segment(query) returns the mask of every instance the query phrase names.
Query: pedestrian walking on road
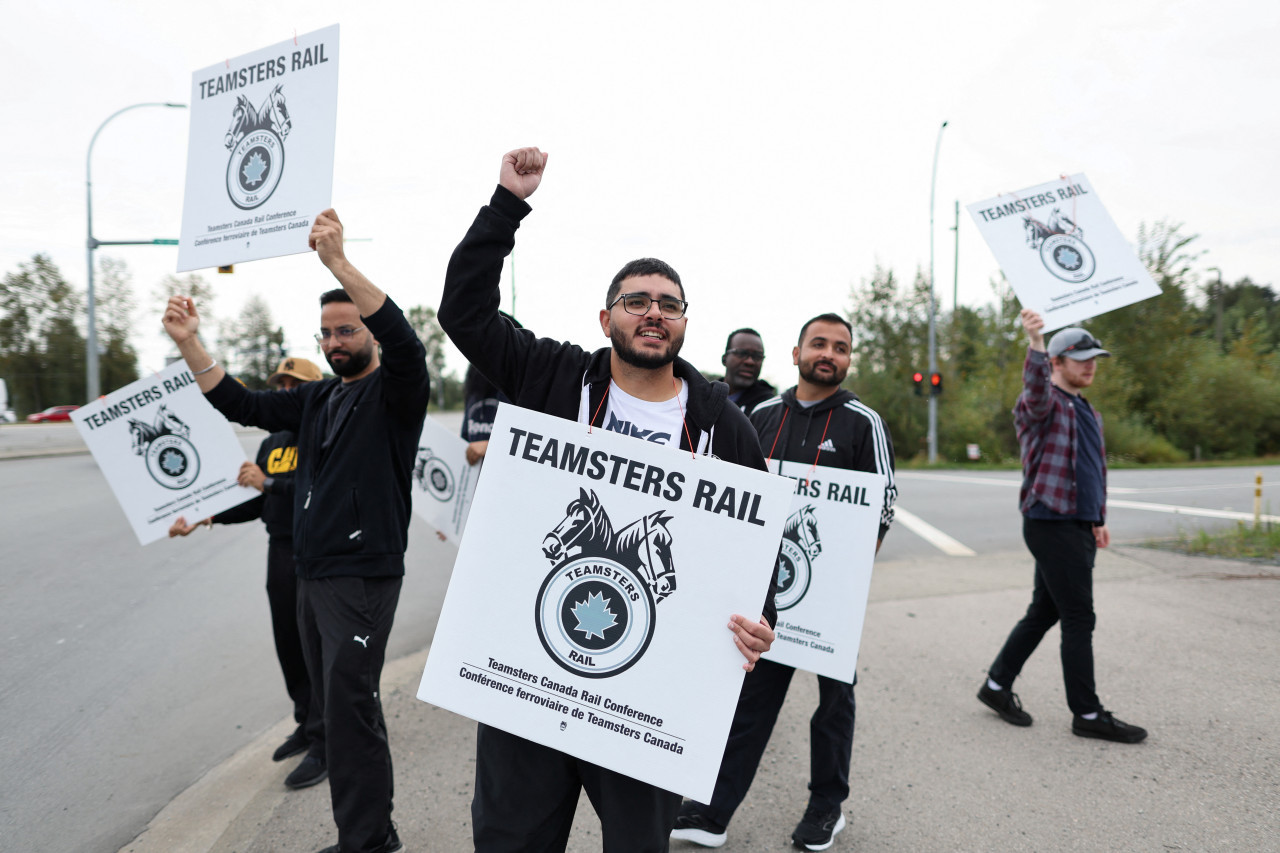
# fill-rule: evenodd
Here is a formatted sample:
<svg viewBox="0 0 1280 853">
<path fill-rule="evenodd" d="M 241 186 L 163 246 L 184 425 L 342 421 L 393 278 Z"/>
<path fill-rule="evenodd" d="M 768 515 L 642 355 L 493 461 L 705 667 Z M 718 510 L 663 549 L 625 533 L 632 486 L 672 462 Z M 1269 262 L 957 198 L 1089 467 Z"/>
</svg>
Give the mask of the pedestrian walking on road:
<svg viewBox="0 0 1280 853">
<path fill-rule="evenodd" d="M 1073 715 L 1072 732 L 1078 736 L 1134 744 L 1148 736 L 1145 729 L 1123 722 L 1103 707 L 1096 692 L 1092 635 L 1095 624 L 1093 601 L 1093 572 L 1096 550 L 1110 545 L 1110 534 L 1106 524 L 1106 471 L 1102 419 L 1080 393 L 1094 382 L 1098 360 L 1112 355 L 1082 327 L 1059 331 L 1046 348 L 1041 315 L 1023 308 L 1020 316 L 1030 340 L 1023 376 L 1024 386 L 1013 412 L 1022 455 L 1023 479 L 1020 495 L 1024 539 L 1036 562 L 1032 602 L 1003 645 L 977 698 L 1014 726 L 1029 726 L 1034 722 L 1011 687 L 1046 632 L 1057 623 L 1061 625 L 1061 659 L 1067 703 Z"/>
</svg>

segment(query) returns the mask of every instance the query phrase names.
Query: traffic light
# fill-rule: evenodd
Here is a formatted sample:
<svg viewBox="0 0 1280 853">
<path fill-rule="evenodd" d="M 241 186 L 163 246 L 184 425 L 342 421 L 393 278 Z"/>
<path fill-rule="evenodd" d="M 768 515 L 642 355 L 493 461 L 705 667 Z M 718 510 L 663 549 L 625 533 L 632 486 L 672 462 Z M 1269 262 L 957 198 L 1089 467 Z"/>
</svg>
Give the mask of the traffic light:
<svg viewBox="0 0 1280 853">
<path fill-rule="evenodd" d="M 923 396 L 923 386 L 924 374 L 918 371 L 913 374 L 914 392 L 916 396 Z"/>
<path fill-rule="evenodd" d="M 234 265 L 227 265 L 223 266 L 217 266 L 217 272 L 221 274 L 232 274 L 234 271 Z"/>
<path fill-rule="evenodd" d="M 930 374 L 930 392 L 932 396 L 936 396 L 942 394 L 942 375 L 936 371 Z"/>
</svg>

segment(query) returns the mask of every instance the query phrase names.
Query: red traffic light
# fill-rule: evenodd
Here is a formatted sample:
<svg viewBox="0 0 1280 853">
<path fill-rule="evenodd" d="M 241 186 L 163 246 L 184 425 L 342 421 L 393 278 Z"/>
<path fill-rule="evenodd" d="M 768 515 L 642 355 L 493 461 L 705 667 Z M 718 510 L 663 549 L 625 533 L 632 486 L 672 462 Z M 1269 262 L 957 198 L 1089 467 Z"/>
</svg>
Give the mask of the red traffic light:
<svg viewBox="0 0 1280 853">
<path fill-rule="evenodd" d="M 919 383 L 923 381 L 923 374 L 919 372 L 913 373 L 913 382 Z"/>
<path fill-rule="evenodd" d="M 930 374 L 930 381 L 931 387 L 930 391 L 932 395 L 939 395 L 942 391 L 942 375 L 936 371 Z"/>
</svg>

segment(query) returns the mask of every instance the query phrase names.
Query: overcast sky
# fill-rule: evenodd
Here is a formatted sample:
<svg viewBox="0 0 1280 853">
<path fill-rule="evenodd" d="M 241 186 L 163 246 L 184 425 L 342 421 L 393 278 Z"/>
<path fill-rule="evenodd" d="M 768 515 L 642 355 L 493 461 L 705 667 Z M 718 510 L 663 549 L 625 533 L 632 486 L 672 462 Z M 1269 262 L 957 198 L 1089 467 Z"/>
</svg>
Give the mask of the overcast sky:
<svg viewBox="0 0 1280 853">
<path fill-rule="evenodd" d="M 193 71 L 331 24 L 341 24 L 340 87 L 333 202 L 347 226 L 350 258 L 402 306 L 437 305 L 448 256 L 493 188 L 503 152 L 534 144 L 552 153 L 548 170 L 517 239 L 517 316 L 534 331 L 594 348 L 605 343 L 596 319 L 608 280 L 625 261 L 648 254 L 669 261 L 683 276 L 691 306 L 685 356 L 702 368 L 717 369 L 727 331 L 743 325 L 762 330 L 768 355 L 763 375 L 783 385 L 795 382 L 789 351 L 804 319 L 848 307 L 850 294 L 880 263 L 907 279 L 929 263 L 930 173 L 939 124 L 947 119 L 938 166 L 935 245 L 939 298 L 951 309 L 954 207 L 1082 171 L 1131 241 L 1140 222 L 1169 218 L 1200 235 L 1201 267 L 1274 285 L 1280 277 L 1280 232 L 1272 204 L 1279 188 L 1280 5 L 1259 2 L 883 3 L 309 3 L 292 11 L 279 4 L 135 2 L 3 2 L 0 273 L 44 251 L 79 288 L 85 281 L 85 153 L 96 127 L 115 110 L 139 101 L 188 101 Z M 179 234 L 187 147 L 187 110 L 139 109 L 116 118 L 100 136 L 93 155 L 95 237 L 102 240 L 175 237 Z M 234 275 L 211 275 L 219 318 L 234 318 L 249 294 L 264 295 L 295 354 L 315 358 L 316 295 L 334 284 L 316 257 L 308 254 L 237 265 Z M 144 308 L 136 328 L 146 370 L 158 368 L 167 349 L 149 294 L 176 266 L 176 247 L 101 249 L 127 261 Z M 961 210 L 959 296 L 963 305 L 988 303 L 997 264 Z"/>
</svg>

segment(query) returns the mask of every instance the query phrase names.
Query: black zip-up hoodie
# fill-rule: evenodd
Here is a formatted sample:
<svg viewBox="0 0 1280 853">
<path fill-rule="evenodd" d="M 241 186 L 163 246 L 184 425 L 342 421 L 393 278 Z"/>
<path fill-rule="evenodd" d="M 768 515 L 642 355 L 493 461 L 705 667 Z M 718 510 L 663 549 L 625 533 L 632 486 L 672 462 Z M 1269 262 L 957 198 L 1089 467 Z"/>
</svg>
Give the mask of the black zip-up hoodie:
<svg viewBox="0 0 1280 853">
<path fill-rule="evenodd" d="M 880 416 L 865 404 L 852 392 L 842 389 L 807 408 L 799 405 L 795 385 L 778 396 L 758 405 L 749 418 L 758 435 L 761 446 L 767 457 L 781 460 L 784 473 L 793 467 L 786 463 L 799 463 L 804 466 L 816 464 L 835 468 L 883 474 L 887 477 L 878 539 L 883 540 L 893 519 L 893 507 L 897 494 L 894 472 L 895 462 L 891 437 Z"/>
<path fill-rule="evenodd" d="M 530 206 L 499 185 L 488 206 L 483 207 L 450 259 L 438 316 L 441 326 L 465 357 L 516 405 L 575 421 L 585 421 L 598 410 L 610 383 L 610 347 L 590 353 L 576 345 L 538 337 L 528 330 L 517 328 L 499 313 L 502 262 L 514 246 L 514 234 Z M 678 357 L 674 363 L 674 374 L 688 385 L 687 434 L 682 430 L 680 448 L 760 470 L 767 470 L 756 436 L 745 416 L 727 401 L 728 387 L 722 382 L 710 382 L 689 363 Z M 763 612 L 770 625 L 777 623 L 772 583 Z"/>
<path fill-rule="evenodd" d="M 411 515 L 411 473 L 425 416 L 430 391 L 425 348 L 398 307 L 388 296 L 382 307 L 362 321 L 381 346 L 381 366 L 361 381 L 360 395 L 328 450 L 322 449 L 325 407 L 341 379 L 308 382 L 290 390 L 250 392 L 228 375 L 205 396 L 229 420 L 273 431 L 294 430 L 298 435 L 299 463 L 295 480 L 294 513 L 294 553 L 299 576 L 308 579 L 339 576 L 380 577 L 403 575 L 408 526 Z"/>
<path fill-rule="evenodd" d="M 234 524 L 260 519 L 264 522 L 271 542 L 279 544 L 291 544 L 293 533 L 294 472 L 297 460 L 297 436 L 291 431 L 280 431 L 270 435 L 261 442 L 255 462 L 271 482 L 258 497 L 211 516 L 214 524 Z"/>
</svg>

